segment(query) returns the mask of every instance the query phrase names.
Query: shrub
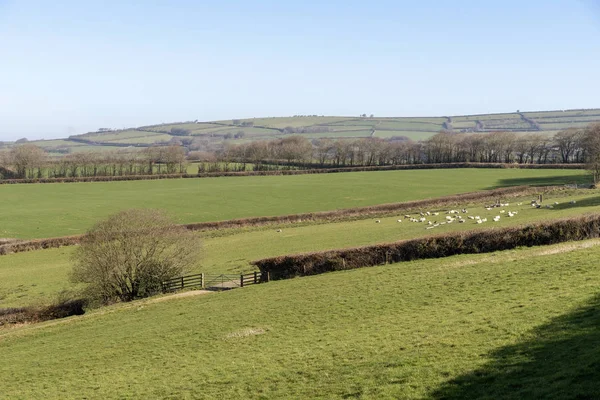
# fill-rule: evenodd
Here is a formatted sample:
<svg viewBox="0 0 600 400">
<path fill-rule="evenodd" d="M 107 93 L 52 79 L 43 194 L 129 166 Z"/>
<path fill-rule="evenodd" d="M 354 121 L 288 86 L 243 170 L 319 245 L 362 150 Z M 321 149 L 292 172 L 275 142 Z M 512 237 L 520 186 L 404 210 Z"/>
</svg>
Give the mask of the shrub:
<svg viewBox="0 0 600 400">
<path fill-rule="evenodd" d="M 95 302 L 108 303 L 119 300 L 126 301 L 149 296 L 160 292 L 162 282 L 182 274 L 196 262 L 200 249 L 199 236 L 181 226 L 175 225 L 162 211 L 152 210 L 126 210 L 118 213 L 95 225 L 80 241 L 80 247 L 76 249 L 73 258 L 75 262 L 72 278 L 75 282 L 87 283 L 88 287 L 86 292 L 89 299 Z"/>
</svg>

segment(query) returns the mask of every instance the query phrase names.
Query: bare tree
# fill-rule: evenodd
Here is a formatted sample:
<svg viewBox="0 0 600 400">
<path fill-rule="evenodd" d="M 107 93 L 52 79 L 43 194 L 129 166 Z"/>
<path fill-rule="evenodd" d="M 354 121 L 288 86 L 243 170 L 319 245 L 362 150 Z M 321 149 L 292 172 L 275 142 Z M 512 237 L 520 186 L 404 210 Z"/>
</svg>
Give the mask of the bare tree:
<svg viewBox="0 0 600 400">
<path fill-rule="evenodd" d="M 586 129 L 584 135 L 583 144 L 585 148 L 587 169 L 593 174 L 594 184 L 597 184 L 600 178 L 600 123 L 595 123 L 589 125 Z"/>
<path fill-rule="evenodd" d="M 184 173 L 185 153 L 185 149 L 179 146 L 173 146 L 173 145 L 166 148 L 164 152 L 164 161 L 167 166 L 167 173 L 171 174 L 175 173 L 178 168 L 180 173 Z"/>
<path fill-rule="evenodd" d="M 165 280 L 182 275 L 197 262 L 200 250 L 199 235 L 175 224 L 161 211 L 148 209 L 122 211 L 95 225 L 85 236 L 73 255 L 74 267 L 72 274 L 72 281 L 87 284 L 87 295 L 91 300 L 107 303 L 115 301 L 129 301 L 158 293 L 161 289 L 161 285 Z"/>
<path fill-rule="evenodd" d="M 37 176 L 41 176 L 41 169 L 46 155 L 43 149 L 33 144 L 26 144 L 14 147 L 10 153 L 10 162 L 15 168 L 18 178 L 25 178 L 29 177 L 32 178 L 36 177 L 35 170 L 37 167 Z"/>
<path fill-rule="evenodd" d="M 554 140 L 558 148 L 562 163 L 569 163 L 571 159 L 575 153 L 580 143 L 581 137 L 583 134 L 581 130 L 576 128 L 571 128 L 559 132 L 554 136 Z"/>
</svg>

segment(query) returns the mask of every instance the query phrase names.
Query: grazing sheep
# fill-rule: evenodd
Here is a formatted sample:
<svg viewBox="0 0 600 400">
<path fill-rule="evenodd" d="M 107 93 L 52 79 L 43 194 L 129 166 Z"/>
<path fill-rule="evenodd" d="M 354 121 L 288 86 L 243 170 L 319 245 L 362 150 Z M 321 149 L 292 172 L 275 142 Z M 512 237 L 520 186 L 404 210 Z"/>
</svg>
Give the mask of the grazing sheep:
<svg viewBox="0 0 600 400">
<path fill-rule="evenodd" d="M 484 222 L 480 219 L 479 219 L 477 220 L 476 221 L 477 224 L 481 224 Z"/>
<path fill-rule="evenodd" d="M 439 214 L 439 212 L 437 212 L 433 213 L 434 216 L 438 216 Z"/>
<path fill-rule="evenodd" d="M 499 221 L 501 217 L 499 216 L 495 216 L 493 219 L 494 222 L 498 222 Z"/>
<path fill-rule="evenodd" d="M 381 223 L 381 221 L 379 220 L 375 220 L 375 223 Z"/>
<path fill-rule="evenodd" d="M 282 232 L 282 229 L 278 229 L 277 232 L 280 233 Z"/>
<path fill-rule="evenodd" d="M 505 210 L 501 210 L 500 212 L 501 214 L 505 213 Z"/>
<path fill-rule="evenodd" d="M 468 216 L 468 218 L 473 220 L 474 219 L 476 218 L 472 216 Z"/>
<path fill-rule="evenodd" d="M 554 202 L 554 205 L 559 205 L 559 203 L 558 202 Z"/>
<path fill-rule="evenodd" d="M 572 205 L 576 204 L 576 202 L 577 201 L 573 200 L 569 203 Z"/>
<path fill-rule="evenodd" d="M 397 222 L 400 223 L 403 221 L 400 219 L 398 219 Z"/>
<path fill-rule="evenodd" d="M 405 215 L 404 217 L 405 219 L 409 219 L 412 217 L 409 215 Z"/>
</svg>

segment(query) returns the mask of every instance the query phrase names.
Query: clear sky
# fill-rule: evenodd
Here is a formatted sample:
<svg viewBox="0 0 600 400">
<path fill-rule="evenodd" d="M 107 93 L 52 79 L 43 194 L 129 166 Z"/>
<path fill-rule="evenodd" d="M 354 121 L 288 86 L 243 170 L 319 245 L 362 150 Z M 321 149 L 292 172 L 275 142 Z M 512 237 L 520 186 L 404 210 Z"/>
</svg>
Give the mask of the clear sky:
<svg viewBox="0 0 600 400">
<path fill-rule="evenodd" d="M 298 114 L 404 116 L 448 115 L 529 110 L 600 107 L 600 1 L 505 0 L 501 1 L 304 0 L 204 1 L 180 0 L 94 1 L 0 0 L 0 140 L 64 137 L 104 127 L 121 128 L 162 122 L 293 115 Z"/>
</svg>

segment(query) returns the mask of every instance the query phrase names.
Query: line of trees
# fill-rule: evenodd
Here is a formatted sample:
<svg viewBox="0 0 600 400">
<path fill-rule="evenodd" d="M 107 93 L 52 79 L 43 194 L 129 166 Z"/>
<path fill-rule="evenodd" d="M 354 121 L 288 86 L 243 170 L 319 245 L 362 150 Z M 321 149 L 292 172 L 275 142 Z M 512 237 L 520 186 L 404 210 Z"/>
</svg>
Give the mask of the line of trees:
<svg viewBox="0 0 600 400">
<path fill-rule="evenodd" d="M 278 160 L 296 164 L 309 163 L 316 163 L 322 166 L 364 166 L 433 163 L 475 162 L 482 163 L 536 163 L 540 164 L 553 163 L 586 163 L 595 157 L 596 151 L 594 144 L 598 142 L 597 154 L 600 154 L 600 124 L 593 124 L 584 129 L 569 129 L 561 131 L 553 136 L 537 133 L 519 134 L 512 132 L 466 133 L 441 132 L 426 140 L 417 142 L 402 137 L 389 139 L 373 138 L 365 138 L 350 140 L 319 139 L 311 141 L 301 136 L 293 136 L 276 140 L 258 141 L 226 147 L 217 154 L 220 160 L 236 159 L 257 164 L 270 160 Z"/>
<path fill-rule="evenodd" d="M 562 163 L 587 163 L 594 174 L 596 181 L 600 178 L 600 122 L 581 129 L 569 129 L 561 131 L 552 136 L 536 133 L 519 134 L 512 132 L 468 133 L 441 132 L 426 140 L 415 142 L 405 137 L 346 139 L 309 139 L 300 135 L 287 136 L 280 139 L 257 141 L 236 145 L 226 143 L 220 148 L 212 151 L 190 152 L 190 148 L 181 145 L 155 146 L 136 152 L 84 152 L 71 154 L 61 158 L 50 159 L 42 149 L 32 144 L 25 144 L 13 147 L 0 161 L 0 167 L 9 166 L 14 175 L 4 177 L 29 178 L 52 178 L 165 174 L 186 173 L 186 159 L 210 162 L 227 166 L 236 164 L 235 171 L 246 170 L 246 163 L 252 164 L 252 171 L 262 171 L 270 166 L 323 167 L 373 166 L 432 163 L 455 163 L 459 162 L 541 164 Z"/>
<path fill-rule="evenodd" d="M 186 173 L 186 153 L 185 148 L 178 146 L 159 146 L 147 148 L 138 152 L 121 152 L 117 151 L 95 152 L 82 152 L 70 154 L 59 158 L 50 158 L 46 152 L 41 148 L 32 144 L 27 144 L 13 147 L 0 161 L 0 166 L 9 166 L 14 173 L 3 178 L 12 178 L 25 179 L 81 177 L 141 175 Z"/>
</svg>

